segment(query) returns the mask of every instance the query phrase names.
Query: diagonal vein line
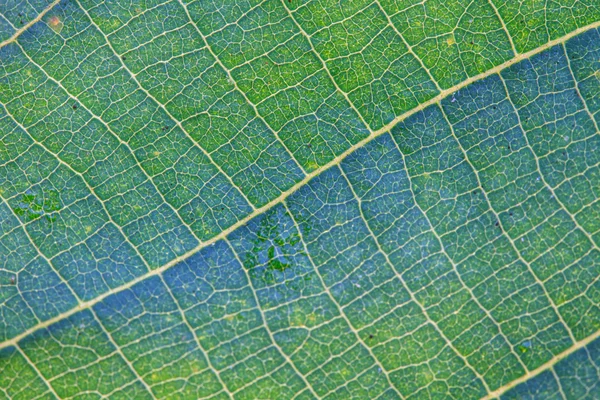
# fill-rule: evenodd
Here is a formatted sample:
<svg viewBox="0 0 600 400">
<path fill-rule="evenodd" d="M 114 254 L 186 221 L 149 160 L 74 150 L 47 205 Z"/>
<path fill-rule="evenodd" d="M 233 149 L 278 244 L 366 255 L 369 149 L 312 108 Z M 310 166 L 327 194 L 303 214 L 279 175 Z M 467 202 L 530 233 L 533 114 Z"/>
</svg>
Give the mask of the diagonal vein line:
<svg viewBox="0 0 600 400">
<path fill-rule="evenodd" d="M 95 197 L 101 205 L 109 220 L 117 229 L 121 234 L 126 242 L 131 246 L 146 268 L 146 271 L 150 271 L 151 269 L 146 261 L 139 252 L 136 246 L 135 247 L 124 233 L 119 225 L 114 221 L 105 204 L 96 193 L 82 174 L 73 168 L 56 154 L 48 149 L 43 143 L 39 142 L 29 133 L 25 127 L 16 120 L 6 107 L 4 107 L 6 113 L 18 127 L 22 129 L 33 142 L 37 144 L 50 154 L 59 162 L 59 164 L 64 166 L 82 179 L 91 195 Z M 32 245 L 37 248 L 37 247 L 33 241 Z M 23 229 L 26 230 L 26 228 L 23 224 Z M 40 253 L 42 252 L 38 249 Z"/>
<path fill-rule="evenodd" d="M 298 28 L 300 32 L 306 39 L 311 48 L 312 51 L 317 58 L 321 63 L 324 70 L 327 74 L 332 83 L 337 91 L 342 94 L 345 99 L 351 108 L 355 111 L 363 125 L 368 129 L 371 134 L 373 133 L 368 123 L 364 119 L 362 115 L 358 110 L 353 103 L 349 98 L 347 93 L 342 90 L 338 85 L 331 73 L 325 62 L 321 56 L 315 48 L 309 35 L 308 35 L 297 21 L 290 10 L 286 7 L 285 0 L 281 0 L 283 7 L 286 11 L 296 27 Z"/>
<path fill-rule="evenodd" d="M 46 261 L 52 270 L 59 278 L 59 279 L 69 291 L 72 296 L 76 299 L 79 304 L 79 308 L 81 308 L 81 300 L 68 283 L 58 272 L 50 261 L 35 245 L 27 230 L 23 226 L 23 229 L 28 239 L 31 243 L 40 257 Z M 129 361 L 125 357 L 110 335 L 106 330 L 102 324 L 98 321 L 94 311 L 91 309 L 92 314 L 98 323 L 100 327 L 107 335 L 112 344 L 114 345 L 116 350 L 120 355 L 131 370 L 134 375 L 145 387 L 149 392 L 153 399 L 154 397 L 152 392 L 145 382 L 137 373 Z M 22 353 L 31 365 L 37 370 L 33 363 L 27 357 L 23 351 Z M 18 343 L 13 344 L 21 351 Z M 51 389 L 54 394 L 56 394 L 53 389 Z M 18 217 L 17 220 L 21 223 Z"/>
<path fill-rule="evenodd" d="M 556 314 L 559 320 L 566 330 L 573 344 L 577 342 L 571 330 L 566 322 L 565 322 L 556 305 L 552 299 L 543 283 L 534 271 L 529 262 L 526 261 L 518 250 L 512 238 L 508 234 L 500 218 L 489 200 L 487 192 L 481 183 L 479 173 L 471 161 L 465 150 L 455 134 L 453 125 L 450 122 L 442 106 L 438 106 L 444 118 L 450 129 L 452 137 L 457 144 L 465 160 L 470 167 L 472 169 L 476 179 L 478 187 L 482 192 L 487 204 L 495 219 L 499 224 L 502 230 L 502 234 L 509 242 L 512 248 L 515 252 L 520 261 L 526 265 L 528 270 L 532 275 L 537 283 L 542 289 L 546 298 Z"/>
<path fill-rule="evenodd" d="M 389 258 L 388 254 L 384 251 L 380 244 L 379 240 L 372 230 L 363 212 L 362 205 L 362 199 L 357 195 L 346 174 L 342 168 L 340 168 L 341 173 L 344 178 L 354 197 L 358 204 L 361 218 L 375 243 L 379 251 L 384 257 L 387 263 L 409 294 L 412 300 L 419 308 L 429 323 L 431 324 L 441 337 L 457 356 L 462 359 L 482 383 L 488 393 L 491 392 L 484 378 L 462 355 L 454 345 L 438 326 L 430 317 L 426 310 L 420 302 L 418 302 L 414 294 L 405 283 L 404 280 L 398 272 Z M 428 222 L 432 228 L 431 231 L 433 232 L 443 248 L 443 245 L 427 219 Z M 417 208 L 424 214 L 423 211 L 417 203 L 415 198 L 414 202 Z M 474 297 L 468 288 L 465 287 L 472 297 Z M 400 153 L 404 163 L 404 156 Z M 412 185 L 411 183 L 410 190 L 412 194 Z M 454 267 L 454 269 L 458 276 L 458 273 Z M 398 152 L 400 152 L 399 150 L 396 145 Z M 409 182 L 410 184 L 410 178 L 408 178 Z"/>
<path fill-rule="evenodd" d="M 412 181 L 408 172 L 408 170 L 406 170 L 409 183 L 409 189 L 413 197 L 414 203 L 426 220 L 431 229 L 430 230 L 434 235 L 442 250 L 451 264 L 455 273 L 463 288 L 468 292 L 470 296 L 477 305 L 497 327 L 500 335 L 501 335 L 511 349 L 511 353 L 515 356 L 521 366 L 522 366 L 526 372 L 527 370 L 520 357 L 517 356 L 512 348 L 511 343 L 505 335 L 495 318 L 493 318 L 490 312 L 481 304 L 472 291 L 464 282 L 461 275 L 459 274 L 457 266 L 453 259 L 449 257 L 448 253 L 442 240 L 438 233 L 436 231 L 433 224 L 430 220 L 429 217 L 421 207 L 417 201 L 412 186 Z M 404 155 L 400 149 L 394 137 L 390 135 L 394 144 L 402 159 L 403 163 L 406 169 L 406 164 Z M 486 384 L 487 391 L 490 392 L 490 391 Z"/>
<path fill-rule="evenodd" d="M 383 366 L 367 344 L 363 340 L 353 326 L 340 305 L 335 299 L 331 293 L 330 289 L 326 285 L 323 279 L 308 250 L 305 239 L 297 222 L 289 208 L 287 202 L 283 202 L 284 207 L 292 220 L 302 243 L 304 251 L 306 254 L 324 290 L 327 294 L 329 298 L 337 307 L 341 317 L 342 317 L 360 345 L 368 351 L 374 362 L 384 374 L 389 385 L 398 395 L 402 400 L 404 397 L 392 383 L 387 370 Z"/>
<path fill-rule="evenodd" d="M 562 387 L 561 381 L 560 380 L 554 368 L 551 368 L 550 370 L 553 376 L 557 383 L 559 390 L 560 395 L 562 399 L 567 400 L 568 400 Z"/>
<path fill-rule="evenodd" d="M 567 214 L 574 224 L 587 238 L 595 249 L 600 251 L 600 249 L 589 233 L 582 227 L 576 219 L 566 208 L 564 204 L 556 194 L 551 186 L 547 182 L 540 166 L 538 157 L 536 155 L 529 141 L 527 133 L 521 121 L 520 115 L 512 100 L 504 79 L 501 74 L 498 74 L 505 90 L 506 96 L 516 115 L 520 127 L 523 132 L 524 139 L 535 160 L 537 169 L 539 171 L 541 179 L 544 185 L 550 192 L 562 210 Z M 589 112 L 583 98 L 581 98 L 585 108 L 586 109 L 596 128 L 596 133 L 599 133 L 598 128 L 594 119 Z M 574 78 L 575 85 L 577 90 L 577 84 Z M 565 56 L 568 60 L 568 56 L 565 52 Z M 579 94 L 578 89 L 577 92 Z"/>
<path fill-rule="evenodd" d="M 58 4 L 62 1 L 60 0 L 55 0 L 47 6 L 44 10 L 33 19 L 26 24 L 15 32 L 10 38 L 0 43 L 0 49 L 11 43 L 16 41 L 20 35 L 27 31 L 30 27 L 34 25 L 41 20 L 44 16 L 46 14 L 54 8 Z"/>
<path fill-rule="evenodd" d="M 491 6 L 493 10 L 501 24 L 503 29 L 506 34 L 511 46 L 511 48 L 513 52 L 513 56 L 517 56 L 519 54 L 515 46 L 512 38 L 506 25 L 493 1 L 494 0 L 488 0 L 489 5 Z"/>
<path fill-rule="evenodd" d="M 428 69 L 427 69 L 422 60 L 414 51 L 412 46 L 408 42 L 393 23 L 389 15 L 385 11 L 378 0 L 375 0 L 375 3 L 381 11 L 386 18 L 388 22 L 388 24 L 395 32 L 401 39 L 407 48 L 410 54 L 418 61 L 422 68 L 427 74 L 429 78 L 435 85 L 438 91 L 438 92 L 442 92 L 442 88 L 440 87 L 438 83 L 433 77 Z"/>
<path fill-rule="evenodd" d="M 82 302 L 80 298 L 61 274 L 56 269 L 49 259 L 41 252 L 35 244 L 26 228 L 22 226 L 25 233 L 28 239 L 40 257 L 46 261 L 52 270 L 59 278 L 59 279 L 66 287 L 77 302 L 79 308 L 81 308 Z M 102 329 L 107 335 L 112 344 L 115 346 L 116 350 L 124 360 L 134 375 L 145 387 L 154 399 L 154 396 L 144 380 L 139 376 L 127 358 L 122 354 L 121 350 L 113 340 L 110 334 L 98 320 L 94 311 L 93 308 L 91 310 L 92 314 Z M 6 110 L 5 111 L 12 119 L 12 115 Z M 22 224 L 19 218 L 15 215 L 20 224 Z M 61 164 L 64 163 L 62 160 L 58 159 Z M 24 128 L 19 124 L 20 128 L 24 130 Z M 13 213 L 12 208 L 9 207 Z M 17 342 L 16 346 L 19 346 Z M 15 123 L 19 123 L 15 121 Z"/>
<path fill-rule="evenodd" d="M 115 347 L 116 352 L 123 360 L 136 379 L 140 381 L 143 386 L 148 392 L 152 399 L 157 399 L 146 381 L 139 375 L 137 371 L 133 366 L 131 362 L 123 353 L 121 349 L 118 345 L 114 340 L 111 333 L 107 330 L 98 317 L 95 310 L 93 308 L 90 310 L 94 319 L 106 335 L 111 344 Z"/>
<path fill-rule="evenodd" d="M 48 382 L 38 368 L 31 360 L 27 355 L 19 346 L 14 347 L 16 348 L 19 354 L 23 357 L 26 362 L 34 371 L 40 378 L 41 380 L 48 389 L 56 398 L 56 399 L 60 399 L 60 397 L 55 391 L 50 382 Z"/>
<path fill-rule="evenodd" d="M 194 27 L 197 33 L 201 36 L 205 43 L 207 48 L 218 64 L 225 72 L 237 91 L 241 94 L 254 111 L 255 115 L 269 128 L 279 143 L 283 146 L 290 157 L 301 171 L 305 174 L 307 173 L 302 166 L 298 163 L 289 149 L 259 112 L 256 106 L 247 96 L 245 92 L 241 90 L 232 75 L 230 70 L 228 70 L 213 50 L 204 34 L 200 30 L 197 25 L 192 19 L 189 13 L 187 6 L 181 0 L 177 0 L 184 10 L 188 19 Z"/>
<path fill-rule="evenodd" d="M 552 368 L 559 362 L 566 358 L 570 355 L 581 349 L 585 349 L 587 346 L 600 337 L 600 329 L 586 338 L 576 343 L 572 346 L 566 349 L 535 369 L 499 388 L 485 396 L 480 400 L 491 400 L 499 398 L 500 396 L 516 386 L 527 381 L 543 372 Z"/>
<path fill-rule="evenodd" d="M 15 32 L 18 30 L 13 22 L 11 21 L 5 16 L 0 13 L 0 16 L 1 20 L 6 21 Z"/>
<path fill-rule="evenodd" d="M 23 225 L 21 221 L 7 202 L 3 197 L 2 199 L 8 207 L 17 220 L 21 226 L 29 241 L 34 248 L 39 257 L 43 258 L 48 264 L 52 270 L 57 275 L 59 279 L 65 286 L 68 290 L 71 295 L 76 299 L 79 305 L 81 304 L 80 300 L 66 280 L 58 273 L 50 261 L 38 248 L 35 244 L 26 228 Z M 16 346 L 16 342 L 12 344 Z"/>
<path fill-rule="evenodd" d="M 28 238 L 28 239 L 32 245 L 37 251 L 39 254 L 39 251 L 29 236 L 29 235 L 22 223 L 19 219 L 14 213 L 8 202 L 4 197 L 0 196 L 0 201 L 5 204 L 15 218 L 18 222 L 18 224 L 12 231 L 18 229 L 22 229 Z M 27 307 L 29 311 L 38 324 L 42 323 L 35 313 L 32 307 L 28 303 L 27 301 L 23 301 Z M 24 300 L 21 293 L 19 291 L 19 296 Z M 20 271 L 15 273 L 18 280 L 18 275 Z M 15 347 L 18 344 L 14 343 Z"/>
<path fill-rule="evenodd" d="M 288 197 L 324 171 L 341 163 L 346 157 L 388 131 L 400 122 L 434 104 L 438 103 L 447 96 L 475 82 L 497 73 L 508 67 L 566 41 L 586 31 L 600 27 L 600 21 L 591 24 L 576 30 L 560 38 L 556 39 L 528 52 L 520 54 L 516 57 L 501 64 L 485 72 L 472 77 L 442 92 L 433 98 L 410 110 L 398 116 L 388 124 L 352 146 L 328 163 L 306 175 L 304 179 L 300 181 L 279 196 L 263 206 L 258 208 L 225 230 L 178 257 L 151 271 L 134 279 L 126 284 L 111 290 L 60 315 L 43 322 L 0 344 L 0 349 L 10 346 L 39 329 L 50 325 L 55 322 L 74 314 L 83 309 L 88 308 L 101 301 L 112 294 L 122 291 L 151 276 L 159 274 L 196 253 L 200 250 L 222 239 L 257 216 L 267 211 L 283 201 Z"/>
<path fill-rule="evenodd" d="M 261 320 L 270 339 L 273 345 L 282 356 L 287 364 L 288 363 L 294 371 L 302 380 L 311 393 L 317 398 L 320 397 L 315 392 L 312 386 L 307 380 L 305 376 L 299 371 L 291 360 L 282 350 L 275 340 L 271 331 L 267 324 L 266 319 L 257 295 L 248 272 L 236 251 L 227 238 L 224 240 L 234 255 L 235 259 L 239 263 L 240 267 L 244 272 L 246 278 L 251 289 L 256 306 L 261 316 Z"/>
<path fill-rule="evenodd" d="M 162 283 L 165 287 L 167 292 L 177 307 L 177 309 L 185 325 L 189 329 L 193 336 L 196 342 L 196 344 L 206 358 L 207 359 L 207 363 L 210 369 L 216 376 L 219 382 L 222 386 L 222 389 L 231 400 L 233 396 L 232 396 L 216 368 L 214 367 L 206 350 L 201 344 L 195 329 L 193 329 L 185 313 L 176 298 L 171 292 L 170 288 L 164 280 L 162 273 L 159 276 Z"/>
<path fill-rule="evenodd" d="M 578 96 L 582 101 L 583 106 L 585 110 L 592 122 L 596 130 L 596 134 L 600 133 L 600 129 L 596 120 L 593 114 L 590 110 L 587 104 L 585 97 L 583 97 L 579 88 L 579 82 L 575 77 L 575 75 L 571 66 L 571 63 L 565 44 L 561 42 L 561 46 L 565 56 L 567 63 L 567 67 L 572 78 L 575 84 L 574 87 L 576 92 Z"/>
<path fill-rule="evenodd" d="M 418 305 L 426 319 L 436 330 L 455 354 L 462 358 L 476 376 L 480 379 L 489 394 L 490 389 L 482 375 L 466 360 L 450 340 L 442 331 L 438 325 L 431 319 L 422 304 L 418 302 L 413 292 L 408 287 L 390 260 L 388 254 L 384 251 L 379 242 L 379 238 L 376 236 L 363 212 L 362 205 L 362 200 L 354 190 L 342 167 L 340 170 L 354 197 L 358 204 L 360 215 L 365 224 L 379 251 L 383 256 L 409 294 L 411 299 Z M 415 199 L 411 181 L 407 170 L 406 175 L 408 179 L 410 187 L 410 191 L 413 197 L 414 204 L 425 217 L 431 229 L 431 231 L 435 236 L 443 250 L 444 246 L 440 238 L 437 234 L 427 216 Z M 487 316 L 491 319 L 491 315 L 487 311 L 478 301 L 475 296 L 462 280 L 454 263 L 452 263 L 453 268 L 461 283 L 479 307 L 485 312 Z M 401 153 L 395 140 L 392 138 L 394 145 L 400 154 L 405 169 L 406 165 L 404 158 L 404 154 Z M 500 325 L 497 329 L 501 332 Z"/>
<path fill-rule="evenodd" d="M 153 185 L 164 204 L 166 204 L 177 216 L 180 222 L 184 226 L 189 227 L 181 218 L 177 210 L 169 203 L 165 199 L 162 193 L 158 189 L 154 181 L 141 166 L 141 164 L 132 148 L 130 147 L 128 142 L 123 141 L 104 120 L 95 114 L 84 104 L 74 96 L 63 86 L 61 82 L 48 74 L 41 66 L 31 59 L 29 55 L 24 49 L 19 42 L 15 42 L 27 59 L 41 71 L 51 81 L 61 88 L 69 98 L 75 101 L 93 117 L 91 118 L 98 120 L 113 136 L 122 145 L 126 147 L 132 156 L 137 162 L 140 169 L 144 175 Z M 199 242 L 201 241 L 190 228 L 190 231 Z"/>
<path fill-rule="evenodd" d="M 175 123 L 194 145 L 196 147 L 204 154 L 217 169 L 241 195 L 252 209 L 256 210 L 252 202 L 250 202 L 245 193 L 235 184 L 230 176 L 224 172 L 220 165 L 215 162 L 210 154 L 194 140 L 183 126 L 182 123 L 171 114 L 164 105 L 151 95 L 141 84 L 134 73 L 130 71 L 114 48 L 108 38 L 91 17 L 86 9 L 81 5 L 79 0 L 76 0 L 78 5 L 86 15 L 90 22 L 97 30 L 103 38 L 124 69 L 131 77 L 142 92 L 167 114 L 170 119 Z"/>
</svg>

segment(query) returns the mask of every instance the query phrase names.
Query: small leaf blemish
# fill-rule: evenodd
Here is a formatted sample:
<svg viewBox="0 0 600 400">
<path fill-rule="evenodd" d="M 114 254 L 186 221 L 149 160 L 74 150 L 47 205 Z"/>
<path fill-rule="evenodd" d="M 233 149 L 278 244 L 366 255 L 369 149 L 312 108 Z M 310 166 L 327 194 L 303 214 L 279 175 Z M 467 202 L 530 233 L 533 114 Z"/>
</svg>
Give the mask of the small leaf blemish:
<svg viewBox="0 0 600 400">
<path fill-rule="evenodd" d="M 60 18 L 58 16 L 54 16 L 49 19 L 48 24 L 51 29 L 56 33 L 59 34 L 61 31 L 64 25 Z"/>
</svg>

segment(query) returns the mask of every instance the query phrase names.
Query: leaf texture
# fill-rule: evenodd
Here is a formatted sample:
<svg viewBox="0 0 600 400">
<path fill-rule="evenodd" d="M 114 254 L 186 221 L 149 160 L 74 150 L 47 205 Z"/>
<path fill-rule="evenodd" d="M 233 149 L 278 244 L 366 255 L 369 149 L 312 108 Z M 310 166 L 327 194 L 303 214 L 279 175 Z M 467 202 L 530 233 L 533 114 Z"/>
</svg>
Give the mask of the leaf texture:
<svg viewBox="0 0 600 400">
<path fill-rule="evenodd" d="M 600 397 L 600 8 L 594 0 L 527 1 L 477 0 L 281 1 L 177 0 L 166 1 L 6 0 L 0 6 L 0 398 L 441 399 L 595 399 Z"/>
</svg>

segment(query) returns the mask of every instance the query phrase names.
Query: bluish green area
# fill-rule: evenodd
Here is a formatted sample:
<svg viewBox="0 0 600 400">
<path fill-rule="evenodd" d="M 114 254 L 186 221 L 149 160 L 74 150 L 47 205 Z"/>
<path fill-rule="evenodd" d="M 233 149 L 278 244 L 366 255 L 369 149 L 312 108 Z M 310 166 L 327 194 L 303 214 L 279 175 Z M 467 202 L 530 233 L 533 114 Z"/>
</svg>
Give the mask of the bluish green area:
<svg viewBox="0 0 600 400">
<path fill-rule="evenodd" d="M 509 391 L 501 397 L 502 400 L 509 399 L 594 399 L 598 397 L 600 374 L 600 340 L 597 339 L 559 362 L 550 369 L 519 385 Z"/>
<path fill-rule="evenodd" d="M 600 391 L 600 313 L 600 57 L 599 6 L 592 1 L 449 1 L 223 0 L 119 1 L 65 0 L 58 2 L 25 0 L 0 3 L 0 399 L 64 398 L 171 399 L 476 399 L 488 396 L 510 399 L 595 399 Z M 9 39 L 36 17 L 41 20 Z"/>
</svg>

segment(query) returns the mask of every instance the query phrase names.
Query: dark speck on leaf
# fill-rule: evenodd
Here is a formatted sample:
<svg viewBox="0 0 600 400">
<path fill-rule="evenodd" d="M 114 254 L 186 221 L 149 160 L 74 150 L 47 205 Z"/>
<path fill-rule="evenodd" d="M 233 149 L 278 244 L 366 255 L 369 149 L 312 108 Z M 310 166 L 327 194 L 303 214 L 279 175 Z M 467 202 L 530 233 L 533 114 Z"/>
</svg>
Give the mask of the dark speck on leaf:
<svg viewBox="0 0 600 400">
<path fill-rule="evenodd" d="M 512 216 L 513 216 L 513 212 L 510 212 L 509 215 Z"/>
<path fill-rule="evenodd" d="M 13 286 L 15 283 L 15 277 L 11 277 L 10 282 Z"/>
<path fill-rule="evenodd" d="M 75 105 L 74 104 L 72 108 L 75 110 L 78 108 L 76 104 Z"/>
<path fill-rule="evenodd" d="M 125 61 L 126 60 L 126 56 L 122 56 L 122 60 Z"/>
<path fill-rule="evenodd" d="M 495 226 L 499 226 L 499 222 L 497 222 L 496 221 Z"/>
<path fill-rule="evenodd" d="M 373 339 L 373 335 L 371 333 L 369 336 L 369 339 Z"/>
</svg>

